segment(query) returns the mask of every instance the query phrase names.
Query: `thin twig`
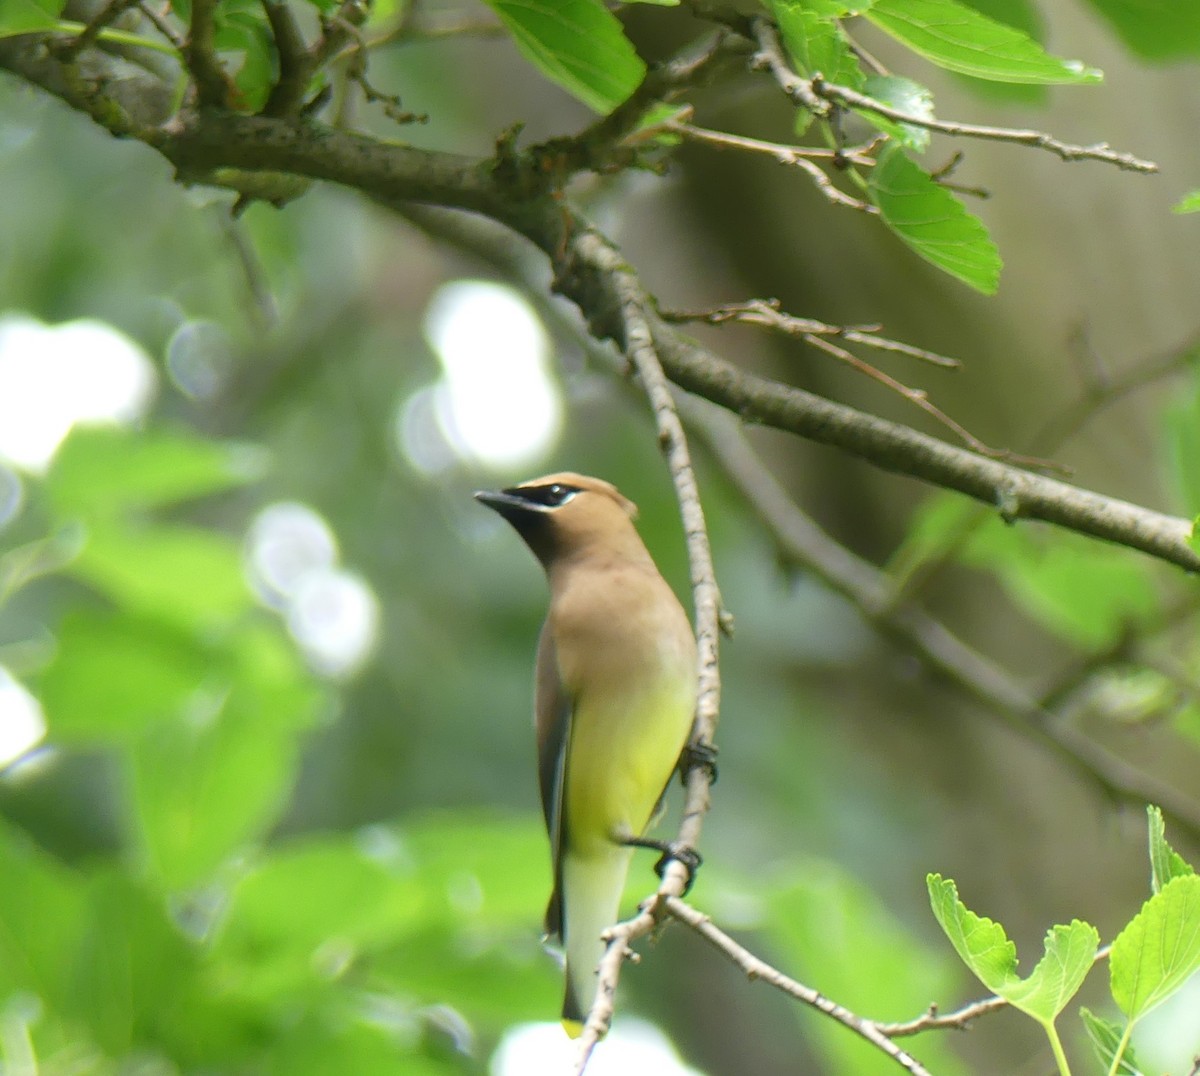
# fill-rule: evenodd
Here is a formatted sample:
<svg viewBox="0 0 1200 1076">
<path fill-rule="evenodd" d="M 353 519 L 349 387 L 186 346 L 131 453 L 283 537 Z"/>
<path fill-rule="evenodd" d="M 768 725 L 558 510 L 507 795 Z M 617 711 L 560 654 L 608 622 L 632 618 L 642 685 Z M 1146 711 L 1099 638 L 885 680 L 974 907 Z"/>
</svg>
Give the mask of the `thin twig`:
<svg viewBox="0 0 1200 1076">
<path fill-rule="evenodd" d="M 70 63 L 85 49 L 93 45 L 103 30 L 110 26 L 125 11 L 136 4 L 139 0 L 109 0 L 86 25 L 78 35 L 64 43 L 58 51 L 59 58 L 65 63 Z"/>
<path fill-rule="evenodd" d="M 262 115 L 279 117 L 292 114 L 302 103 L 313 73 L 314 57 L 309 51 L 290 7 L 282 0 L 261 0 L 271 28 L 279 63 L 279 74 L 262 109 Z"/>
<path fill-rule="evenodd" d="M 1009 1001 L 996 995 L 964 1006 L 950 1013 L 940 1016 L 936 1005 L 931 1005 L 926 1013 L 910 1021 L 877 1024 L 879 1031 L 891 1038 L 905 1037 L 931 1030 L 953 1029 L 964 1030 L 976 1019 L 1008 1007 Z M 1107 959 L 1111 951 L 1111 943 L 1098 948 L 1093 959 L 1093 965 Z"/>
<path fill-rule="evenodd" d="M 785 54 L 774 24 L 762 17 L 751 20 L 751 35 L 758 48 L 752 60 L 752 66 L 769 72 L 776 83 L 791 100 L 819 118 L 830 119 L 834 105 L 869 111 L 896 122 L 939 132 L 952 137 L 964 137 L 1013 143 L 1044 149 L 1057 155 L 1065 161 L 1095 160 L 1113 164 L 1122 169 L 1144 173 L 1153 173 L 1159 170 L 1158 165 L 1125 152 L 1115 151 L 1105 142 L 1087 146 L 1070 144 L 1041 131 L 968 124 L 912 115 L 851 88 L 830 82 L 819 74 L 810 79 L 803 78 L 794 71 Z"/>
<path fill-rule="evenodd" d="M 851 88 L 829 82 L 817 75 L 808 84 L 812 95 L 826 104 L 833 102 L 852 108 L 869 111 L 899 123 L 916 126 L 951 136 L 1012 143 L 1043 149 L 1055 154 L 1065 161 L 1093 160 L 1114 164 L 1120 169 L 1147 174 L 1159 172 L 1159 166 L 1154 162 L 1138 158 L 1130 153 L 1113 150 L 1109 144 L 1102 142 L 1086 146 L 1066 143 L 1046 133 L 1030 129 L 1018 129 L 968 124 L 916 116 L 893 107 Z"/>
<path fill-rule="evenodd" d="M 214 23 L 217 0 L 192 0 L 191 15 L 187 40 L 184 47 L 184 58 L 195 84 L 198 101 L 202 106 L 225 107 L 228 103 L 231 86 L 227 75 L 217 57 L 215 43 L 215 28 Z"/>
<path fill-rule="evenodd" d="M 701 321 L 715 325 L 733 321 L 765 327 L 790 336 L 806 339 L 812 336 L 829 337 L 883 351 L 906 355 L 942 368 L 957 369 L 960 365 L 958 360 L 880 335 L 881 326 L 837 326 L 811 319 L 783 313 L 779 299 L 753 299 L 746 302 L 730 304 L 700 312 L 660 311 L 664 320 L 672 323 Z"/>
<path fill-rule="evenodd" d="M 875 159 L 851 153 L 841 154 L 834 150 L 792 146 L 697 127 L 687 123 L 669 122 L 662 125 L 663 130 L 676 134 L 683 138 L 714 146 L 765 155 L 782 165 L 800 168 L 810 176 L 822 194 L 834 204 L 844 205 L 875 216 L 880 211 L 874 205 L 847 194 L 835 186 L 828 175 L 814 163 L 813 158 L 846 161 L 865 167 L 873 167 Z"/>
<path fill-rule="evenodd" d="M 827 118 L 832 110 L 830 102 L 821 98 L 815 93 L 811 82 L 794 73 L 785 54 L 775 25 L 766 18 L 756 17 L 751 22 L 751 32 L 758 49 L 751 60 L 751 67 L 769 71 L 776 83 L 792 101 L 819 118 Z"/>
<path fill-rule="evenodd" d="M 814 989 L 794 980 L 746 949 L 715 925 L 709 917 L 699 912 L 677 897 L 666 897 L 664 902 L 667 911 L 672 917 L 689 927 L 743 971 L 751 981 L 760 980 L 842 1024 L 865 1039 L 913 1076 L 930 1076 L 929 1072 L 917 1059 L 891 1041 L 880 1025 L 856 1014 L 824 996 Z"/>
<path fill-rule="evenodd" d="M 804 338 L 810 344 L 883 385 L 928 414 L 956 435 L 972 450 L 985 456 L 1039 469 L 1062 469 L 1051 461 L 1022 456 L 1005 449 L 995 449 L 984 443 L 930 400 L 925 390 L 911 388 L 885 372 L 870 364 L 825 338 L 815 335 L 809 335 Z"/>
<path fill-rule="evenodd" d="M 830 326 L 810 319 L 796 317 L 783 313 L 777 300 L 753 300 L 700 314 L 662 313 L 664 320 L 671 322 L 702 320 L 714 325 L 734 321 L 763 326 L 792 337 L 796 337 L 885 386 L 925 412 L 960 438 L 968 447 L 984 456 L 1040 469 L 1062 469 L 1050 461 L 993 448 L 983 442 L 931 401 L 926 390 L 912 388 L 833 342 L 831 337 L 881 350 L 905 354 L 940 366 L 957 368 L 958 362 L 935 353 L 883 338 L 866 329 Z"/>
<path fill-rule="evenodd" d="M 1008 1007 L 1009 1003 L 1006 999 L 996 996 L 990 997 L 967 1005 L 948 1014 L 940 1015 L 937 1005 L 931 1005 L 926 1013 L 910 1021 L 878 1024 L 879 1030 L 890 1038 L 905 1037 L 929 1030 L 950 1029 L 965 1030 L 975 1020 L 981 1017 Z"/>
<path fill-rule="evenodd" d="M 139 0 L 137 6 L 142 15 L 155 27 L 162 36 L 181 52 L 186 44 L 185 40 L 168 20 L 165 13 L 156 12 L 151 4 L 145 0 Z"/>
</svg>

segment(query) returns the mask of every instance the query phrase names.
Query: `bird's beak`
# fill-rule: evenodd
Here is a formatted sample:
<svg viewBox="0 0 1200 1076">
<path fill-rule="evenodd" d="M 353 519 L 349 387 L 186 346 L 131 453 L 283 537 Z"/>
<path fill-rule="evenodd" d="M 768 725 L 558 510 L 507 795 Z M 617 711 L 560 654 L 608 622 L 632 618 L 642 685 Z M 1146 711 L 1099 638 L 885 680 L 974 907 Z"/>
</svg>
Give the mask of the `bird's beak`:
<svg viewBox="0 0 1200 1076">
<path fill-rule="evenodd" d="M 538 510 L 539 506 L 522 497 L 508 491 L 488 491 L 484 490 L 474 492 L 474 498 L 481 503 L 507 517 L 516 514 L 525 514 Z"/>
</svg>

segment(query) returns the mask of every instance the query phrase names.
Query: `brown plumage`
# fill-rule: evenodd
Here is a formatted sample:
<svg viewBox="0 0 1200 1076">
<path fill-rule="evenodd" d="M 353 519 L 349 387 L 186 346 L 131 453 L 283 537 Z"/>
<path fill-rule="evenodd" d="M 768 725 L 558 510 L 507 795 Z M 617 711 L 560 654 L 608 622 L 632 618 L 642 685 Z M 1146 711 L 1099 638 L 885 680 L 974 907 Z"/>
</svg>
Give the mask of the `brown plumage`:
<svg viewBox="0 0 1200 1076">
<path fill-rule="evenodd" d="M 593 998 L 595 968 L 602 952 L 601 931 L 616 922 L 632 849 L 621 842 L 642 835 L 671 776 L 690 730 L 695 702 L 696 649 L 689 621 L 673 592 L 660 575 L 633 524 L 637 508 L 607 481 L 562 471 L 495 493 L 477 493 L 476 498 L 506 517 L 541 561 L 550 583 L 550 608 L 538 645 L 535 703 L 539 779 L 544 817 L 550 839 L 555 881 L 546 916 L 546 932 L 563 940 L 567 966 L 563 1021 L 569 1032 L 576 1035 Z"/>
</svg>

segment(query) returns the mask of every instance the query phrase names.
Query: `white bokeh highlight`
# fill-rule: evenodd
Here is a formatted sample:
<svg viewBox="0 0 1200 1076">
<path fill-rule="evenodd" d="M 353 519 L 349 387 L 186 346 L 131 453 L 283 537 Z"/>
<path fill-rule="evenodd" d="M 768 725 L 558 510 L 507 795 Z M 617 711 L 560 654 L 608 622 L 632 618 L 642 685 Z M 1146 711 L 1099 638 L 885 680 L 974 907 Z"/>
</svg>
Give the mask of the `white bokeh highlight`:
<svg viewBox="0 0 1200 1076">
<path fill-rule="evenodd" d="M 436 474 L 464 461 L 502 472 L 524 469 L 546 455 L 556 442 L 563 427 L 563 399 L 551 368 L 551 341 L 532 307 L 515 290 L 490 281 L 460 280 L 442 286 L 430 302 L 425 319 L 425 334 L 441 365 L 442 377 L 403 404 L 396 423 L 400 448 L 415 470 L 431 475 Z"/>
<path fill-rule="evenodd" d="M 23 758 L 44 739 L 47 729 L 43 711 L 36 698 L 16 680 L 6 668 L 0 665 L 0 771 Z"/>
<path fill-rule="evenodd" d="M 704 1076 L 700 1071 L 684 1064 L 669 1039 L 654 1025 L 635 1018 L 625 1017 L 618 1021 L 594 1053 L 588 1065 L 588 1076 Z M 573 1069 L 578 1055 L 577 1043 L 567 1037 L 559 1023 L 522 1024 L 509 1030 L 503 1037 L 491 1059 L 488 1076 L 558 1076 Z"/>
<path fill-rule="evenodd" d="M 151 359 L 137 343 L 110 325 L 94 320 L 77 320 L 52 327 L 21 313 L 0 316 L 0 459 L 17 469 L 39 474 L 45 471 L 62 441 L 76 424 L 125 424 L 144 416 L 155 394 L 157 378 Z"/>
<path fill-rule="evenodd" d="M 358 670 L 373 651 L 379 635 L 380 609 L 375 593 L 363 579 L 340 566 L 336 537 L 325 519 L 311 507 L 297 502 L 278 502 L 264 508 L 253 520 L 247 536 L 246 565 L 251 584 L 263 602 L 278 611 L 312 667 L 326 676 L 345 677 Z"/>
</svg>

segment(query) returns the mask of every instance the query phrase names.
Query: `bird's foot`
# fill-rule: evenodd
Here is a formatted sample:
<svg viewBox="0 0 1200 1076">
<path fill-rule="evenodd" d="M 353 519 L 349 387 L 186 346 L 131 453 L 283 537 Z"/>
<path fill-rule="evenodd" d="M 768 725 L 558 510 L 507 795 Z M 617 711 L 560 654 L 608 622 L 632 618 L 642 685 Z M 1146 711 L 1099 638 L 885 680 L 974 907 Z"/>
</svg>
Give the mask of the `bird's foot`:
<svg viewBox="0 0 1200 1076">
<path fill-rule="evenodd" d="M 699 852 L 686 844 L 664 841 L 643 837 L 630 837 L 621 842 L 628 846 L 654 849 L 662 854 L 653 869 L 660 879 L 664 877 L 667 866 L 671 861 L 676 861 L 683 865 L 688 875 L 683 893 L 684 897 L 690 892 L 703 859 Z"/>
<path fill-rule="evenodd" d="M 718 768 L 716 763 L 718 748 L 713 744 L 701 742 L 687 744 L 681 754 L 678 766 L 682 780 L 686 784 L 691 771 L 695 769 L 701 769 L 705 771 L 710 785 L 715 784 L 718 776 Z"/>
</svg>

